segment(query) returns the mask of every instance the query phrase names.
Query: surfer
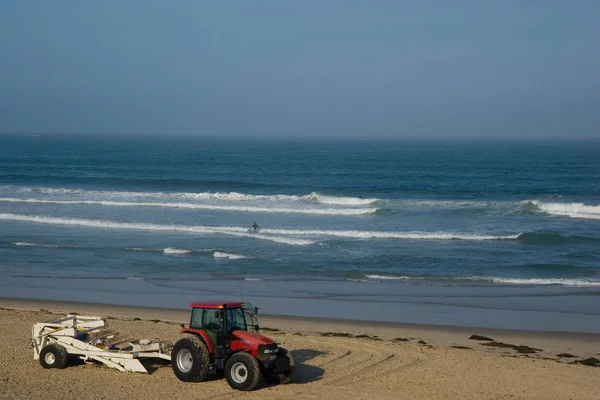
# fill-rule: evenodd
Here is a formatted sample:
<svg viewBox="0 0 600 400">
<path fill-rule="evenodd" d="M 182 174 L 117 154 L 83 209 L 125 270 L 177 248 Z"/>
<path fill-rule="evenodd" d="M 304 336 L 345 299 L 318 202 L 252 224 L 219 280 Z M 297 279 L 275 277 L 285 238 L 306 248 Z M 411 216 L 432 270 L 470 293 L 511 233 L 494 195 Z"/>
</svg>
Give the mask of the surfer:
<svg viewBox="0 0 600 400">
<path fill-rule="evenodd" d="M 255 221 L 253 224 L 248 230 L 249 233 L 258 233 L 259 229 L 260 229 L 258 225 L 257 225 Z"/>
</svg>

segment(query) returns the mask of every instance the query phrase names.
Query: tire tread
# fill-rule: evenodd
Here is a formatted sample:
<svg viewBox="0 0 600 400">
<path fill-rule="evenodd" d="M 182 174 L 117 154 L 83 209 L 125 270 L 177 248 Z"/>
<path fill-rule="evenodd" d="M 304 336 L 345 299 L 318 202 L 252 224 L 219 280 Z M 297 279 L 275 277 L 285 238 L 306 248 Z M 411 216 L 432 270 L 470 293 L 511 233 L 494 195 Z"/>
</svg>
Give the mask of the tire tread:
<svg viewBox="0 0 600 400">
<path fill-rule="evenodd" d="M 252 391 L 257 387 L 260 381 L 260 366 L 257 360 L 251 354 L 243 352 L 239 352 L 232 355 L 228 360 L 226 364 L 225 373 L 226 379 L 230 386 L 234 389 L 245 391 Z M 230 370 L 232 365 L 237 362 L 244 362 L 248 368 L 249 377 L 249 381 L 241 385 L 234 382 L 230 376 Z"/>
<path fill-rule="evenodd" d="M 40 353 L 39 359 L 42 366 L 48 369 L 52 368 L 61 369 L 66 368 L 68 360 L 68 355 L 67 351 L 65 347 L 59 344 L 55 343 L 51 343 L 43 348 Z M 48 352 L 52 352 L 55 356 L 55 363 L 50 365 L 45 362 L 45 357 Z"/>
<path fill-rule="evenodd" d="M 171 360 L 172 368 L 178 379 L 187 382 L 199 382 L 203 381 L 208 373 L 210 365 L 210 356 L 206 345 L 198 336 L 188 336 L 177 341 L 173 348 Z M 187 349 L 193 352 L 197 352 L 191 356 L 199 363 L 194 365 L 189 373 L 184 373 L 178 370 L 176 358 L 178 350 L 182 347 Z"/>
</svg>

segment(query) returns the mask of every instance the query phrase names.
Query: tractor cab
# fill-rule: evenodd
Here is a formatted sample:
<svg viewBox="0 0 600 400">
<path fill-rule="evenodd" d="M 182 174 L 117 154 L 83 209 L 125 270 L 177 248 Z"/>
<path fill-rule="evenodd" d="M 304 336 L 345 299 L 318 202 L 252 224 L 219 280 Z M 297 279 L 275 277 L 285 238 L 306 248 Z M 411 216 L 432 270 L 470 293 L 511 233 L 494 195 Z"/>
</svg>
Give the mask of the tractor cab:
<svg viewBox="0 0 600 400">
<path fill-rule="evenodd" d="M 222 348 L 229 349 L 231 346 L 231 342 L 237 335 L 232 334 L 236 331 L 245 331 L 258 335 L 260 330 L 256 314 L 258 308 L 253 307 L 251 303 L 246 303 L 237 302 L 233 303 L 191 303 L 192 312 L 189 326 L 190 330 L 202 330 L 206 333 L 214 349 L 211 353 Z M 207 343 L 209 350 L 211 346 Z"/>
<path fill-rule="evenodd" d="M 192 309 L 189 326 L 182 325 L 182 332 L 191 335 L 181 339 L 175 345 L 171 355 L 172 367 L 177 377 L 183 381 L 203 381 L 209 370 L 224 374 L 231 387 L 240 390 L 251 390 L 256 387 L 261 375 L 270 383 L 289 383 L 294 372 L 294 362 L 287 350 L 278 346 L 273 340 L 259 334 L 259 325 L 256 317 L 257 309 L 249 303 L 237 302 L 222 302 L 218 303 L 190 303 Z"/>
</svg>

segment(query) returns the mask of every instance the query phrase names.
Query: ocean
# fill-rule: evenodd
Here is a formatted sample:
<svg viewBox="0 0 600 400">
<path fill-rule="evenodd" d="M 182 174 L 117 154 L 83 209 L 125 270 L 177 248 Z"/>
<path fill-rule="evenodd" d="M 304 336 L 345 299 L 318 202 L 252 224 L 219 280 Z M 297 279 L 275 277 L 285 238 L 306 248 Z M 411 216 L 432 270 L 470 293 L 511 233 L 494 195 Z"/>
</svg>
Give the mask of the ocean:
<svg viewBox="0 0 600 400">
<path fill-rule="evenodd" d="M 253 139 L 22 134 L 0 136 L 0 296 L 183 308 L 191 301 L 223 299 L 251 301 L 264 313 L 275 314 L 448 325 L 567 331 L 600 332 L 600 142 L 439 139 Z M 247 231 L 254 221 L 261 227 L 257 234 Z"/>
</svg>

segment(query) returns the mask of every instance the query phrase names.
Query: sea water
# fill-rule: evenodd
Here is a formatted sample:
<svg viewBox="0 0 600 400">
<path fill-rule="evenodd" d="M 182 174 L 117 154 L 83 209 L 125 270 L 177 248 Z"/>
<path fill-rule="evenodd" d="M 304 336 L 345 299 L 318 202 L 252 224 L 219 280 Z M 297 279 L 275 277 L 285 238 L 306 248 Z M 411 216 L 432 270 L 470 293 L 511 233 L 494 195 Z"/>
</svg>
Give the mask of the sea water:
<svg viewBox="0 0 600 400">
<path fill-rule="evenodd" d="M 21 134 L 0 136 L 0 296 L 184 308 L 190 300 L 241 299 L 257 303 L 265 313 L 308 316 L 438 324 L 600 332 L 600 142 L 371 139 L 230 139 Z M 261 229 L 255 234 L 247 230 L 255 221 Z"/>
</svg>

